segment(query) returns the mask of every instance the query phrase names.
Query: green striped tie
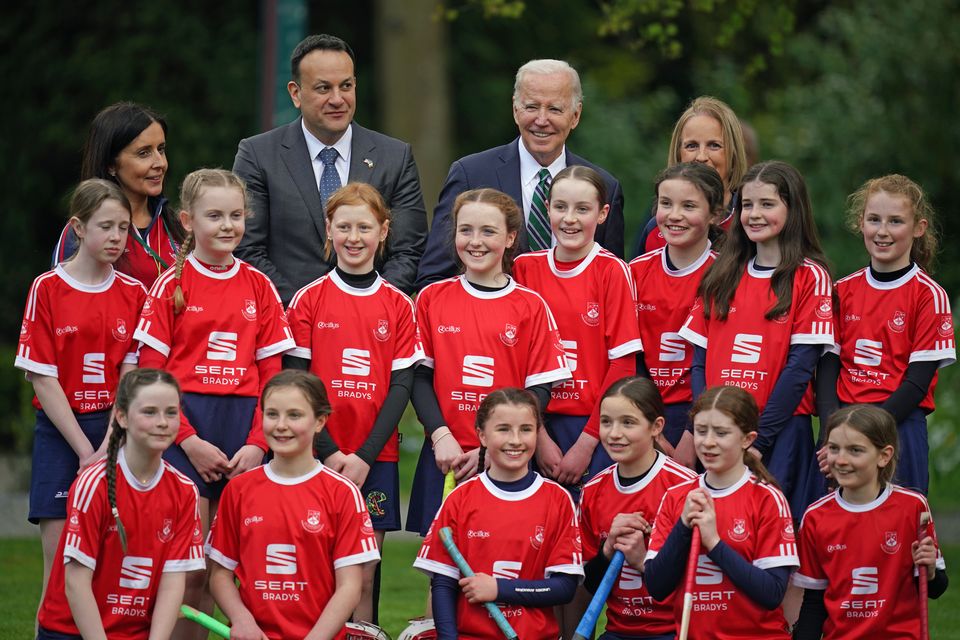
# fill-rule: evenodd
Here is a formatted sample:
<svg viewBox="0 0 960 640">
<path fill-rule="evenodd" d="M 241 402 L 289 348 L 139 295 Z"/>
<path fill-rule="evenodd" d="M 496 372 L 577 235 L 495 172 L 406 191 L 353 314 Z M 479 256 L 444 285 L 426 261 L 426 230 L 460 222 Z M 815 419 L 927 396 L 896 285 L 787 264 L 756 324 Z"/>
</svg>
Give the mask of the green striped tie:
<svg viewBox="0 0 960 640">
<path fill-rule="evenodd" d="M 534 251 L 551 248 L 552 244 L 551 239 L 551 230 L 546 206 L 547 196 L 552 179 L 549 169 L 543 168 L 538 173 L 539 181 L 535 188 L 532 198 L 531 206 L 527 223 L 527 228 L 530 250 Z"/>
</svg>

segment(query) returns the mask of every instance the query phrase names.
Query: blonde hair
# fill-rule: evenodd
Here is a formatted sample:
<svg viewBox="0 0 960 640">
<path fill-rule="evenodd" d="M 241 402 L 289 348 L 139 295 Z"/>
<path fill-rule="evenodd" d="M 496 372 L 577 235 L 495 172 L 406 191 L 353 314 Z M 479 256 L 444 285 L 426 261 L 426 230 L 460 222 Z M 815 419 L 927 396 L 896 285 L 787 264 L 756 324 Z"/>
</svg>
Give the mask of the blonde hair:
<svg viewBox="0 0 960 640">
<path fill-rule="evenodd" d="M 246 211 L 247 194 L 245 183 L 241 178 L 231 171 L 220 169 L 202 168 L 192 172 L 185 177 L 181 186 L 180 197 L 180 205 L 182 210 L 191 212 L 205 189 L 212 187 L 235 188 L 240 190 Z M 195 246 L 195 240 L 193 232 L 188 232 L 176 255 L 175 270 L 176 285 L 173 297 L 175 314 L 180 314 L 187 304 L 181 285 L 181 279 L 183 267 L 186 257 Z"/>
<path fill-rule="evenodd" d="M 693 100 L 677 121 L 672 134 L 668 154 L 667 167 L 681 163 L 682 130 L 693 117 L 701 115 L 712 117 L 720 123 L 723 136 L 724 152 L 727 160 L 728 174 L 723 181 L 728 191 L 738 187 L 749 167 L 747 163 L 743 131 L 740 121 L 732 109 L 724 102 L 712 96 L 701 96 Z"/>
<path fill-rule="evenodd" d="M 933 270 L 939 245 L 935 214 L 934 210 L 922 188 L 908 177 L 897 174 L 891 174 L 866 181 L 860 188 L 848 197 L 847 227 L 856 234 L 860 233 L 868 199 L 873 195 L 881 191 L 893 196 L 905 197 L 913 211 L 915 225 L 920 220 L 927 220 L 927 228 L 922 236 L 913 239 L 910 255 L 911 259 L 923 269 L 929 272 Z"/>
<path fill-rule="evenodd" d="M 370 184 L 359 182 L 351 182 L 337 190 L 327 199 L 325 216 L 328 224 L 332 224 L 334 214 L 340 206 L 366 206 L 380 225 L 390 222 L 390 211 L 379 191 Z M 332 253 L 332 242 L 328 234 L 325 240 L 324 247 L 324 258 L 329 259 Z M 386 238 L 378 245 L 377 256 L 382 257 L 385 249 Z"/>
</svg>

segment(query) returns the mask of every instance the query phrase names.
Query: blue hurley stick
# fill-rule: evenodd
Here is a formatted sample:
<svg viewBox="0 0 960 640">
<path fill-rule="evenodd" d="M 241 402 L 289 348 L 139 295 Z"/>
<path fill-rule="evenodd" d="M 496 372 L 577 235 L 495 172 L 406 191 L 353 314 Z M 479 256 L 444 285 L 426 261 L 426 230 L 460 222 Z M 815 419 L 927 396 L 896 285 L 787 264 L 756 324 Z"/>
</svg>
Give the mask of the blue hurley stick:
<svg viewBox="0 0 960 640">
<path fill-rule="evenodd" d="M 591 637 L 595 629 L 596 623 L 612 588 L 622 568 L 625 559 L 623 553 L 617 549 L 612 557 L 609 565 L 595 593 L 581 619 L 575 631 L 573 640 L 586 640 Z"/>
<path fill-rule="evenodd" d="M 471 577 L 475 575 L 454 542 L 451 529 L 448 527 L 444 527 L 439 531 L 439 536 L 445 548 L 461 572 L 465 577 Z M 498 607 L 492 602 L 485 602 L 484 606 L 500 630 L 508 640 L 514 640 L 518 638 L 518 635 L 508 622 Z"/>
</svg>

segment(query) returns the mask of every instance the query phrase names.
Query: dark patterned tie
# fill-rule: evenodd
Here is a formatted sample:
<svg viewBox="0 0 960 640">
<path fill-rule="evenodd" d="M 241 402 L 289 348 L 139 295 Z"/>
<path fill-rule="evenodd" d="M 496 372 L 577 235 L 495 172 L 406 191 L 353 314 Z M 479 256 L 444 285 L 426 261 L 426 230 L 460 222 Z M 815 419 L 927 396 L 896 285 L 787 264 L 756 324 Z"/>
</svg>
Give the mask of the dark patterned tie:
<svg viewBox="0 0 960 640">
<path fill-rule="evenodd" d="M 335 162 L 339 155 L 338 151 L 334 148 L 328 147 L 321 150 L 318 155 L 323 165 L 319 186 L 322 205 L 325 211 L 327 200 L 335 191 L 341 187 L 340 177 L 336 169 Z"/>
<path fill-rule="evenodd" d="M 538 173 L 539 181 L 535 188 L 532 198 L 527 224 L 529 247 L 532 252 L 552 247 L 551 236 L 551 230 L 546 205 L 548 198 L 547 196 L 552 179 L 549 170 L 543 167 Z"/>
</svg>

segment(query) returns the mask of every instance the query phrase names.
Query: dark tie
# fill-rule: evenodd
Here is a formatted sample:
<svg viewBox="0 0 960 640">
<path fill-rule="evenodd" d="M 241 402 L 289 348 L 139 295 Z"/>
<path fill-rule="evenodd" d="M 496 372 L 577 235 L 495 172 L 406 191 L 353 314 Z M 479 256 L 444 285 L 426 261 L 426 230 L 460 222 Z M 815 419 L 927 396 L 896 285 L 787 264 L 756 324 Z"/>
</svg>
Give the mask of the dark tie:
<svg viewBox="0 0 960 640">
<path fill-rule="evenodd" d="M 341 187 L 340 177 L 335 166 L 335 162 L 339 155 L 337 149 L 328 147 L 321 150 L 318 155 L 323 165 L 319 186 L 322 205 L 325 210 L 327 200 L 335 191 Z"/>
<path fill-rule="evenodd" d="M 551 230 L 547 210 L 547 196 L 552 179 L 549 171 L 544 167 L 538 173 L 539 181 L 535 188 L 532 198 L 527 224 L 529 247 L 531 251 L 551 248 Z"/>
</svg>

